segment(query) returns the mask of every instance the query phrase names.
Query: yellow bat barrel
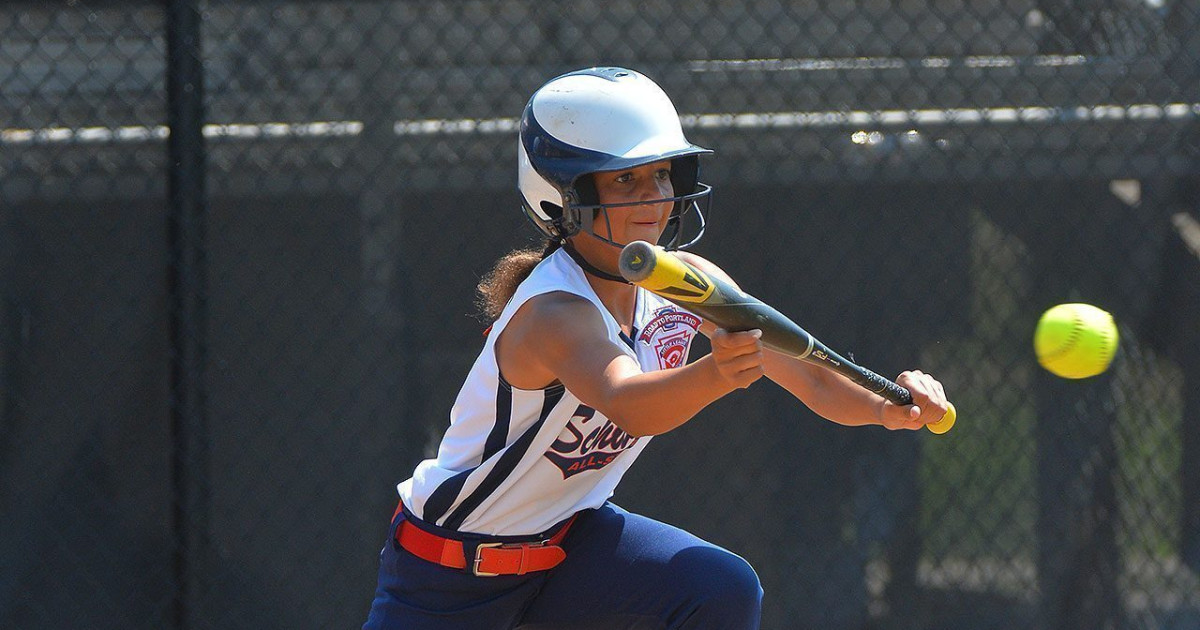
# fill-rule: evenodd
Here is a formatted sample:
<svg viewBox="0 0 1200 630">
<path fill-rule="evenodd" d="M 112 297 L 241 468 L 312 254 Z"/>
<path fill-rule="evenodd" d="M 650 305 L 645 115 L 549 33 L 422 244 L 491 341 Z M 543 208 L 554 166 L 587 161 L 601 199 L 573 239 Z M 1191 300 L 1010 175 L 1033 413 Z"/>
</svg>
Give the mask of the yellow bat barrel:
<svg viewBox="0 0 1200 630">
<path fill-rule="evenodd" d="M 668 255 L 659 255 L 666 252 L 661 248 L 644 241 L 636 241 L 624 247 L 618 263 L 621 274 L 627 280 L 659 294 L 686 302 L 695 303 L 704 302 L 715 290 L 715 283 L 703 272 L 684 263 L 676 257 Z"/>
</svg>

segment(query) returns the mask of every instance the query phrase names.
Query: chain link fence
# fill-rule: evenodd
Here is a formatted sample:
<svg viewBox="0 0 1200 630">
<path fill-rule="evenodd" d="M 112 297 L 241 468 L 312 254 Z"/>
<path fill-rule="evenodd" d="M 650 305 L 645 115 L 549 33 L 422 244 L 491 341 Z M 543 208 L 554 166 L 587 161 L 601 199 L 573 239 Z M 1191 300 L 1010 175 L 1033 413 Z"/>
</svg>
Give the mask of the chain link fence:
<svg viewBox="0 0 1200 630">
<path fill-rule="evenodd" d="M 653 443 L 617 492 L 621 505 L 682 526 L 748 557 L 765 584 L 764 628 L 1200 628 L 1200 4 L 1193 0 L 812 0 L 543 2 L 512 0 L 69 2 L 8 2 L 0 8 L 0 627 L 11 628 L 355 628 L 365 619 L 396 484 L 435 447 L 460 382 L 481 346 L 483 322 L 473 316 L 473 285 L 499 255 L 532 239 L 514 189 L 516 120 L 531 92 L 550 77 L 582 66 L 623 64 L 652 76 L 674 98 L 691 141 L 717 149 L 702 177 L 717 189 L 709 234 L 698 248 L 753 292 L 883 375 L 918 366 L 939 376 L 959 409 L 959 426 L 943 437 L 831 426 L 766 381 L 716 403 L 687 425 Z M 1038 315 L 1053 303 L 1089 301 L 1115 313 L 1123 340 L 1114 366 L 1100 378 L 1063 382 L 1037 367 L 1030 340 Z"/>
</svg>

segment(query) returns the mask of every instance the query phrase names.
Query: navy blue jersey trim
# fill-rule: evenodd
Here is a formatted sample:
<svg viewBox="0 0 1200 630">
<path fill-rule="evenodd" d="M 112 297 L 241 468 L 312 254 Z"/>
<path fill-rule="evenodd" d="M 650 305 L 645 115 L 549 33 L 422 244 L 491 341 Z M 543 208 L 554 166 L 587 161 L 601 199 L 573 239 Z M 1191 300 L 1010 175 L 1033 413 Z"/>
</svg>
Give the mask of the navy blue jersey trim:
<svg viewBox="0 0 1200 630">
<path fill-rule="evenodd" d="M 447 512 L 457 498 L 468 478 L 478 467 L 474 467 L 458 473 L 442 482 L 429 496 L 425 502 L 421 519 L 434 524 Z"/>
<path fill-rule="evenodd" d="M 559 381 L 538 390 L 533 390 L 518 388 L 511 385 L 505 378 L 502 373 L 498 371 L 497 375 L 500 386 L 510 391 L 510 392 L 515 389 L 521 391 L 541 391 L 549 393 L 565 389 L 565 386 Z"/>
<path fill-rule="evenodd" d="M 502 381 L 497 388 L 495 410 L 495 420 L 492 428 L 486 440 L 483 454 L 481 460 L 481 464 L 504 448 L 506 444 L 511 419 L 512 403 L 512 392 L 511 387 L 505 387 Z"/>
<path fill-rule="evenodd" d="M 532 442 L 547 418 L 563 397 L 564 389 L 546 390 L 541 413 L 537 422 L 531 426 L 501 455 L 499 460 L 479 485 L 447 518 L 442 527 L 458 530 L 469 515 L 493 492 L 497 489 L 525 456 Z"/>
<path fill-rule="evenodd" d="M 632 338 L 623 331 L 619 331 L 619 336 L 622 341 L 632 349 L 636 350 L 635 343 Z"/>
<path fill-rule="evenodd" d="M 505 447 L 511 419 L 512 403 L 512 388 L 501 376 L 496 393 L 495 420 L 486 440 L 484 450 L 480 461 L 480 465 Z M 422 516 L 423 520 L 434 523 L 442 517 L 454 503 L 471 473 L 478 469 L 478 466 L 456 474 L 443 482 L 431 493 L 426 502 Z"/>
</svg>

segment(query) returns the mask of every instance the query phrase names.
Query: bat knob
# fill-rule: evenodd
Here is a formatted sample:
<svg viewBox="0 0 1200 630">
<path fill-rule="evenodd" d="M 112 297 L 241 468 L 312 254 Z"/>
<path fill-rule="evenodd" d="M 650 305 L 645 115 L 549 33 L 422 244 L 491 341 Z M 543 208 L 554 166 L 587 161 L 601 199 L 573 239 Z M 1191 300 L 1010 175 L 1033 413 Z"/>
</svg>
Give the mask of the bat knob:
<svg viewBox="0 0 1200 630">
<path fill-rule="evenodd" d="M 644 280 L 652 274 L 656 263 L 657 253 L 653 245 L 644 241 L 635 241 L 623 247 L 619 258 L 618 265 L 621 274 L 628 282 L 635 283 Z"/>
<path fill-rule="evenodd" d="M 925 425 L 928 430 L 936 434 L 943 434 L 949 431 L 954 425 L 956 421 L 956 410 L 953 404 L 950 403 L 946 412 L 942 418 L 936 422 Z"/>
</svg>

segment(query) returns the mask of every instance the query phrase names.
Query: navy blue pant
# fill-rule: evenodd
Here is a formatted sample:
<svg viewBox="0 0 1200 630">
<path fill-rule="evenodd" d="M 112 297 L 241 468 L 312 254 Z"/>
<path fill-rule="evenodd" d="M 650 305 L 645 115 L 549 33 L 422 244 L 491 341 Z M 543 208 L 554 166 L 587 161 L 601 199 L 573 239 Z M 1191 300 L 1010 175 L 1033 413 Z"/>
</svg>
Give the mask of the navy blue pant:
<svg viewBox="0 0 1200 630">
<path fill-rule="evenodd" d="M 562 544 L 568 556 L 560 565 L 549 571 L 517 576 L 478 577 L 419 559 L 395 545 L 393 535 L 382 552 L 377 591 L 364 630 L 488 630 L 687 629 L 753 630 L 759 627 L 762 591 L 756 574 L 744 559 L 680 529 L 608 504 L 580 514 Z M 391 535 L 404 517 L 402 513 L 392 525 Z"/>
</svg>

